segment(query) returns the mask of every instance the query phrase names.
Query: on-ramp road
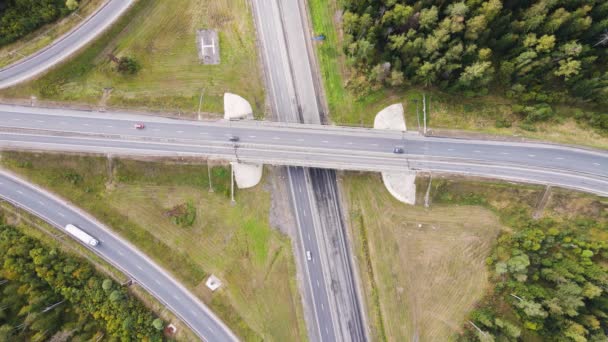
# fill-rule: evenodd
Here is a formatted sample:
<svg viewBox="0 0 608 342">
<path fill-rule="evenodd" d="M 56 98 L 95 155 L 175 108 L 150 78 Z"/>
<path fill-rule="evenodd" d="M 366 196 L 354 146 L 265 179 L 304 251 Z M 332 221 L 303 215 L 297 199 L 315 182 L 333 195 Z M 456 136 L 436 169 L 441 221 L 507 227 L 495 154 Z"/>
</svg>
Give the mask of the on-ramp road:
<svg viewBox="0 0 608 342">
<path fill-rule="evenodd" d="M 153 295 L 186 323 L 201 339 L 211 342 L 219 341 L 224 342 L 238 341 L 235 335 L 202 303 L 192 295 L 175 280 L 152 261 L 127 242 L 115 235 L 106 227 L 95 219 L 80 211 L 68 203 L 39 188 L 33 186 L 7 172 L 0 170 L 0 198 L 43 219 L 60 231 L 65 232 L 62 228 L 69 223 L 73 224 L 81 228 L 96 238 L 101 242 L 98 246 L 89 248 L 129 276 Z"/>
<path fill-rule="evenodd" d="M 0 70 L 0 89 L 14 85 L 36 76 L 62 61 L 91 41 L 106 29 L 122 14 L 123 14 L 134 1 L 132 0 L 108 0 L 102 7 L 95 12 L 75 28 L 46 47 L 30 56 L 27 57 L 1 69 Z"/>
</svg>

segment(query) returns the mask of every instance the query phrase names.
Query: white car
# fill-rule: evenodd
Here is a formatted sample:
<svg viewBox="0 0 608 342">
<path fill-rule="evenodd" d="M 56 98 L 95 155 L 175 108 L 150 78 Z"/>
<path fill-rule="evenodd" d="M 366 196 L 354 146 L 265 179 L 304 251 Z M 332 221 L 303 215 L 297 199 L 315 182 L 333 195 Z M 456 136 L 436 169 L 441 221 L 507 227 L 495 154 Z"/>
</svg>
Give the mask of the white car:
<svg viewBox="0 0 608 342">
<path fill-rule="evenodd" d="M 308 261 L 311 261 L 312 260 L 312 256 L 310 251 L 306 251 L 306 257 Z"/>
</svg>

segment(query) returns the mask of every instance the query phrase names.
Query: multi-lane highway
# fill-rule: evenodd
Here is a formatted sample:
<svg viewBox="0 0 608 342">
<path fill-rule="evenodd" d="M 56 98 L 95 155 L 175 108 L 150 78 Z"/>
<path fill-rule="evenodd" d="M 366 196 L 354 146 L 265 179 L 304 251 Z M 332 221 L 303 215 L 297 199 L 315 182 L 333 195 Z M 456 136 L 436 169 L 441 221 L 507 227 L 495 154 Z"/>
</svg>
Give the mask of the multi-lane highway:
<svg viewBox="0 0 608 342">
<path fill-rule="evenodd" d="M 272 111 L 276 120 L 284 122 L 293 122 L 320 123 L 316 102 L 310 103 L 306 95 L 314 95 L 315 91 L 310 81 L 311 75 L 298 1 L 254 0 L 253 5 L 257 30 L 265 65 L 268 95 L 272 101 Z M 327 268 L 326 255 L 319 247 L 321 234 L 317 234 L 321 221 L 314 198 L 314 190 L 310 185 L 308 168 L 289 167 L 286 171 L 288 175 L 287 187 L 291 193 L 290 197 L 298 234 L 294 238 L 296 257 L 298 268 L 303 276 L 302 284 L 304 305 L 307 316 L 306 320 L 310 341 L 342 341 L 337 332 L 338 323 L 341 318 L 331 300 L 329 272 Z M 312 253 L 313 257 L 310 261 L 304 257 L 304 253 Z"/>
<path fill-rule="evenodd" d="M 34 54 L 4 68 L 0 69 L 0 89 L 5 88 L 34 77 L 56 65 L 91 41 L 106 29 L 123 13 L 124 13 L 133 2 L 133 0 L 107 0 L 102 6 L 74 29 L 58 39 L 50 45 L 46 47 Z"/>
<path fill-rule="evenodd" d="M 178 120 L 140 115 L 103 113 L 7 106 L 0 106 L 0 144 L 1 148 L 77 151 L 131 155 L 172 155 L 212 156 L 220 158 L 280 165 L 309 166 L 350 170 L 383 171 L 415 170 L 466 174 L 486 177 L 556 185 L 608 196 L 608 152 L 534 143 L 501 142 L 425 137 L 414 134 L 403 136 L 398 132 L 314 125 L 280 124 L 268 122 L 232 122 L 220 121 L 210 122 Z M 234 144 L 227 139 L 234 134 L 240 137 L 235 154 Z M 405 154 L 392 153 L 395 145 L 404 146 Z M 143 122 L 146 128 L 138 131 L 132 125 L 137 122 Z"/>
<path fill-rule="evenodd" d="M 366 341 L 366 331 L 362 311 L 359 304 L 359 295 L 352 274 L 351 254 L 347 244 L 346 231 L 338 196 L 335 172 L 327 169 L 316 170 L 308 168 L 302 169 L 291 167 L 287 169 L 292 206 L 299 234 L 295 237 L 296 251 L 301 250 L 297 259 L 299 267 L 303 272 L 303 297 L 308 314 L 307 323 L 310 340 L 315 341 Z M 317 124 L 321 123 L 319 89 L 315 89 L 311 40 L 306 18 L 306 2 L 297 0 L 256 0 L 252 3 L 266 68 L 268 94 L 273 101 L 273 111 L 278 121 Z M 303 257 L 304 251 L 315 252 L 314 261 L 308 261 Z M 295 195 L 295 188 L 302 192 Z M 325 197 L 318 196 L 325 193 Z"/>
<path fill-rule="evenodd" d="M 43 219 L 48 223 L 52 225 L 69 238 L 63 229 L 68 223 L 76 225 L 101 241 L 98 246 L 89 248 L 129 276 L 175 313 L 199 336 L 206 341 L 222 341 L 229 342 L 238 340 L 230 330 L 203 304 L 156 264 L 123 239 L 114 234 L 107 227 L 63 200 L 39 188 L 34 187 L 13 175 L 4 171 L 0 171 L 0 197 L 13 204 Z"/>
</svg>

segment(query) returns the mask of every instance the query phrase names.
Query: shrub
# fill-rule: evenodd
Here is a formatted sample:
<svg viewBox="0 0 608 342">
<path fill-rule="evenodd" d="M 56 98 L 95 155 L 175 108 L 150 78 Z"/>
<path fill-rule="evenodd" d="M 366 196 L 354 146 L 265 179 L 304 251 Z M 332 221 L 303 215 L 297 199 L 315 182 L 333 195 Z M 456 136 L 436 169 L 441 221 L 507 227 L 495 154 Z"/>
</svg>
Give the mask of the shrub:
<svg viewBox="0 0 608 342">
<path fill-rule="evenodd" d="M 132 57 L 124 56 L 119 59 L 117 68 L 118 72 L 119 72 L 124 75 L 132 75 L 137 74 L 141 67 L 137 60 Z"/>
</svg>

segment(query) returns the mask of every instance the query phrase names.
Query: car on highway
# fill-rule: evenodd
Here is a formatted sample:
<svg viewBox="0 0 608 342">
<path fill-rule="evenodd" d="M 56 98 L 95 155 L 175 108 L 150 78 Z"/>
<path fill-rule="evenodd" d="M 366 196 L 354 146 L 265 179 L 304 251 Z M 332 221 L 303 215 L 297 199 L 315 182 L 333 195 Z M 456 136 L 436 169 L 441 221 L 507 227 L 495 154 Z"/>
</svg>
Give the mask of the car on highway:
<svg viewBox="0 0 608 342">
<path fill-rule="evenodd" d="M 237 142 L 241 139 L 237 136 L 230 136 L 229 139 L 229 141 L 233 142 Z"/>
<path fill-rule="evenodd" d="M 306 257 L 308 261 L 311 261 L 312 260 L 312 256 L 310 251 L 308 251 L 310 250 L 306 251 Z"/>
<path fill-rule="evenodd" d="M 393 153 L 398 154 L 403 154 L 404 152 L 404 151 L 403 147 L 399 146 L 395 146 L 393 150 Z"/>
<path fill-rule="evenodd" d="M 146 126 L 142 123 L 135 123 L 134 126 L 135 129 L 144 129 L 145 127 Z"/>
</svg>

